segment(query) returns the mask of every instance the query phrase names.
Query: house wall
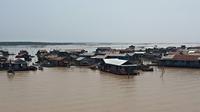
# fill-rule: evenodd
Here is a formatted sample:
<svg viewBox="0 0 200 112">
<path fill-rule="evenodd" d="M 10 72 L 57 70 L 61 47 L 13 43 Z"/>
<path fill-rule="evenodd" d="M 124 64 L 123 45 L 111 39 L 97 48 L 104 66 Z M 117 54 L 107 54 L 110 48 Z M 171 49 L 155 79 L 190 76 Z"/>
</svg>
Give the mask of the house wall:
<svg viewBox="0 0 200 112">
<path fill-rule="evenodd" d="M 142 64 L 143 63 L 142 59 L 143 55 L 132 55 L 134 56 L 129 56 L 128 58 L 129 62 L 134 63 Z"/>
<path fill-rule="evenodd" d="M 99 66 L 100 70 L 107 72 L 114 73 L 115 74 L 124 75 L 133 74 L 135 69 L 133 68 L 135 67 L 129 66 L 123 66 L 113 65 L 102 63 L 104 64 L 100 64 L 100 68 Z"/>
</svg>

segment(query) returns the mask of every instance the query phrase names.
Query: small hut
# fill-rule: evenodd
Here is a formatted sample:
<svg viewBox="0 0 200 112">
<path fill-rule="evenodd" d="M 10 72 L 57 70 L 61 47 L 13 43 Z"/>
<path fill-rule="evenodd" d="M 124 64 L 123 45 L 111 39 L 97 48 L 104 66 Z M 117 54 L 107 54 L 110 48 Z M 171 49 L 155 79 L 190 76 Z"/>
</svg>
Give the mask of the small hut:
<svg viewBox="0 0 200 112">
<path fill-rule="evenodd" d="M 76 65 L 81 66 L 89 66 L 94 64 L 94 62 L 91 58 L 87 57 L 80 57 L 76 59 Z"/>
<path fill-rule="evenodd" d="M 17 59 L 11 62 L 11 68 L 15 71 L 19 71 L 28 70 L 28 65 L 26 61 L 22 59 Z"/>
<path fill-rule="evenodd" d="M 42 66 L 47 67 L 65 67 L 69 66 L 69 61 L 64 57 L 60 57 L 56 55 L 47 55 L 49 56 L 45 56 L 45 58 L 41 64 Z"/>
<path fill-rule="evenodd" d="M 114 59 L 103 59 L 100 65 L 99 66 L 100 70 L 107 72 L 114 73 L 112 74 L 125 75 L 131 75 L 135 74 L 138 67 L 138 65 L 129 63 L 128 60 Z"/>
<path fill-rule="evenodd" d="M 0 70 L 4 70 L 5 68 L 5 64 L 7 60 L 7 58 L 3 56 L 0 56 Z"/>
</svg>

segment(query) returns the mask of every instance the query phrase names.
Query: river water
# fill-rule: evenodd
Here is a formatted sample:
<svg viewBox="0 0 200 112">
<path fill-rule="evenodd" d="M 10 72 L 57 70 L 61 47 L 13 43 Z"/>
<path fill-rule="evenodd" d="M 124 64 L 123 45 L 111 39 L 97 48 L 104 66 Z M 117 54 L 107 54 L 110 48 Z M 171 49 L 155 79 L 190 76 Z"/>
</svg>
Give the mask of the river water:
<svg viewBox="0 0 200 112">
<path fill-rule="evenodd" d="M 200 73 L 198 69 L 187 69 L 167 68 L 163 69 L 155 68 L 155 72 L 143 72 L 138 76 L 131 76 L 131 77 L 115 75 L 85 68 L 72 67 L 70 68 L 45 68 L 44 71 L 26 72 L 18 72 L 13 76 L 7 75 L 6 71 L 0 71 L 0 111 L 3 112 L 131 112 L 135 111 L 136 112 L 200 112 Z"/>
<path fill-rule="evenodd" d="M 114 75 L 109 73 L 102 72 L 82 67 L 73 67 L 69 68 L 44 68 L 44 71 L 16 72 L 16 75 L 9 75 L 4 71 L 0 71 L 0 112 L 200 112 L 200 69 L 166 68 L 163 69 L 155 67 L 153 72 L 141 72 L 139 76 L 130 76 L 132 77 Z"/>
</svg>

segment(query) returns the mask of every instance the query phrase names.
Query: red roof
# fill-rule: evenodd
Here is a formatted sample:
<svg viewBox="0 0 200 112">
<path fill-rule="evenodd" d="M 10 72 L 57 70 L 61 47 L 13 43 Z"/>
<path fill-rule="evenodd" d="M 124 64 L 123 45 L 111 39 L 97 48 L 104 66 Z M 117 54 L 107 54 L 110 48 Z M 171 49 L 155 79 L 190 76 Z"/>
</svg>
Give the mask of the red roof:
<svg viewBox="0 0 200 112">
<path fill-rule="evenodd" d="M 174 55 L 175 56 L 171 59 L 175 60 L 179 60 L 190 61 L 196 61 L 200 59 L 200 55 L 185 55 L 178 54 Z"/>
</svg>

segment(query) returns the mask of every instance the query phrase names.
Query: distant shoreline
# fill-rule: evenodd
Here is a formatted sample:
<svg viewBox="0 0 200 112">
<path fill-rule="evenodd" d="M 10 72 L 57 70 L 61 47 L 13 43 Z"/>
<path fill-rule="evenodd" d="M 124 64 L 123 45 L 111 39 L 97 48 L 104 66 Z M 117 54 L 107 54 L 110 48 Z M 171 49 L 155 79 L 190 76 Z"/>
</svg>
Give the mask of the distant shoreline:
<svg viewBox="0 0 200 112">
<path fill-rule="evenodd" d="M 139 45 L 145 45 L 143 44 L 148 45 L 152 44 L 156 45 L 159 44 L 200 44 L 200 43 L 196 42 L 196 43 L 195 42 L 181 43 L 166 43 L 168 42 L 164 43 L 131 43 L 115 42 L 0 42 L 0 46 L 27 46 L 25 45 L 30 46 L 40 46 L 38 45 L 42 46 L 55 45 L 118 45 L 120 44 L 124 45 L 122 44 L 128 45 L 126 44 Z"/>
<path fill-rule="evenodd" d="M 77 42 L 78 43 L 72 42 L 68 42 L 64 43 L 58 42 L 0 42 L 0 46 L 14 46 L 29 45 L 40 45 L 44 46 L 51 45 L 95 45 L 99 44 L 103 45 L 101 44 L 106 45 L 110 45 L 114 43 L 94 43 L 90 42 L 92 43 L 88 42 L 79 42 L 81 43 Z"/>
</svg>

